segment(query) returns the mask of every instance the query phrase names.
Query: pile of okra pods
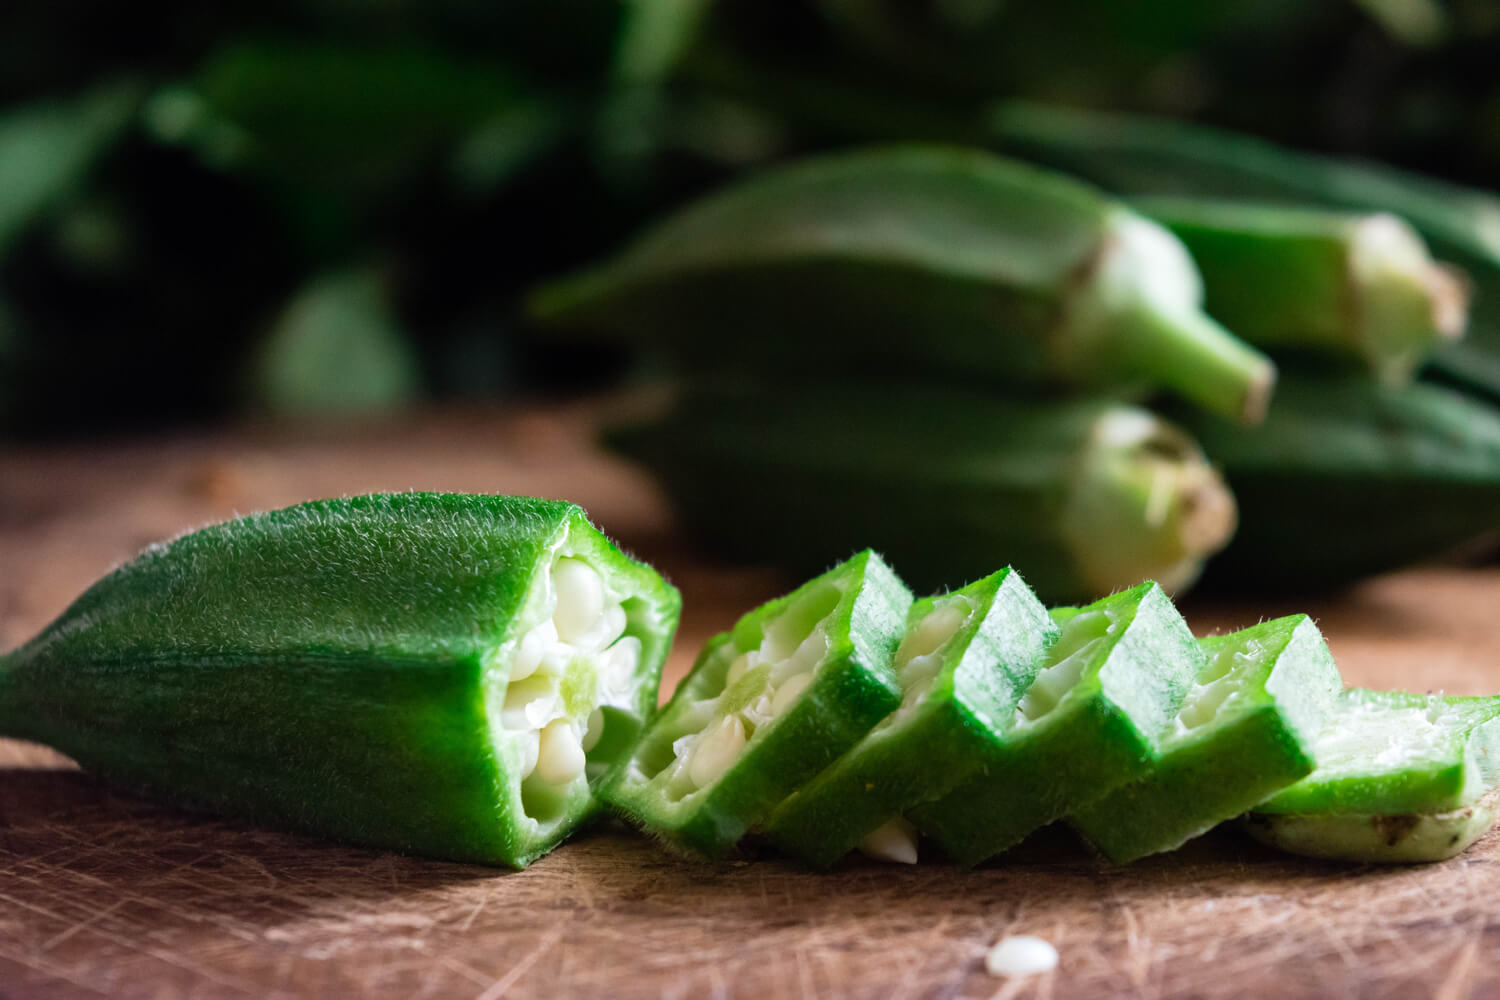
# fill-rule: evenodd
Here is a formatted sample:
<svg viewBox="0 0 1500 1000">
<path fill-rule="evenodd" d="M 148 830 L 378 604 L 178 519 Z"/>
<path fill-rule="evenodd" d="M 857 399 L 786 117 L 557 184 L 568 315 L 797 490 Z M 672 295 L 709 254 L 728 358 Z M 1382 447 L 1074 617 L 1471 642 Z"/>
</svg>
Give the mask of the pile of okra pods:
<svg viewBox="0 0 1500 1000">
<path fill-rule="evenodd" d="M 651 568 L 622 554 L 571 504 L 534 498 L 411 493 L 318 501 L 207 528 L 153 548 L 95 584 L 36 639 L 0 658 L 0 733 L 49 743 L 114 782 L 176 802 L 343 840 L 446 858 L 525 867 L 606 804 L 669 844 L 710 856 L 726 854 L 750 833 L 820 869 L 856 850 L 887 861 L 916 862 L 923 838 L 955 863 L 979 864 L 1053 821 L 1065 820 L 1106 858 L 1121 863 L 1173 848 L 1234 816 L 1257 838 L 1295 853 L 1368 861 L 1433 861 L 1459 853 L 1491 825 L 1500 700 L 1344 689 L 1321 634 L 1305 614 L 1273 620 L 1227 635 L 1195 639 L 1162 587 L 1147 581 L 1082 607 L 1044 608 L 1016 571 L 1003 568 L 960 589 L 917 599 L 881 557 L 866 550 L 747 615 L 708 643 L 665 707 L 656 711 L 660 672 L 678 622 L 679 594 Z"/>
</svg>

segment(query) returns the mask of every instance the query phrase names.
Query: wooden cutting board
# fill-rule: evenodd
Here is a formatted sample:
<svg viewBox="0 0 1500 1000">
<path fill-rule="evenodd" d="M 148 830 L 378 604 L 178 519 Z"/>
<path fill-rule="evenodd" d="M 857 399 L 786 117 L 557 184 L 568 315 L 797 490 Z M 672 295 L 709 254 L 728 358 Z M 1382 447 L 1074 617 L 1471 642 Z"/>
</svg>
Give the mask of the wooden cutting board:
<svg viewBox="0 0 1500 1000">
<path fill-rule="evenodd" d="M 1115 870 L 1095 862 L 1065 830 L 1047 830 L 999 864 L 967 872 L 936 863 L 908 867 L 859 862 L 820 876 L 771 855 L 715 865 L 681 859 L 623 828 L 607 826 L 578 838 L 520 874 L 349 848 L 179 812 L 109 791 L 43 748 L 0 740 L 0 997 L 648 997 L 1443 997 L 1500 994 L 1500 837 L 1487 837 L 1461 858 L 1432 867 L 1372 868 L 1283 858 L 1223 829 L 1174 854 Z M 574 498 L 632 550 L 663 567 L 686 594 L 684 625 L 667 683 L 684 673 L 698 643 L 786 583 L 771 573 L 712 564 L 683 545 L 650 482 L 589 446 L 592 407 L 568 405 L 495 413 L 445 413 L 398 425 L 326 428 L 312 434 L 274 427 L 95 446 L 0 449 L 0 648 L 28 638 L 92 580 L 145 544 L 215 519 L 319 496 L 408 488 L 524 493 Z M 1458 693 L 1500 692 L 1500 571 L 1423 570 L 1388 577 L 1329 600 L 1228 605 L 1189 602 L 1184 610 L 1200 635 L 1303 609 L 1316 614 L 1350 683 Z M 1000 936 L 1040 934 L 1061 952 L 1056 971 L 1014 983 L 986 974 L 982 955 Z"/>
</svg>

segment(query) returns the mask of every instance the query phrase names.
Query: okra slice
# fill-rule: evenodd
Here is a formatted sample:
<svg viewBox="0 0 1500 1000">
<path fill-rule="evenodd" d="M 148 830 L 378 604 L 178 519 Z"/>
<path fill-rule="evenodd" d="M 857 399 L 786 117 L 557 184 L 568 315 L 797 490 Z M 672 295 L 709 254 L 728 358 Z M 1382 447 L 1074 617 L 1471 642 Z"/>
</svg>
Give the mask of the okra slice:
<svg viewBox="0 0 1500 1000">
<path fill-rule="evenodd" d="M 1159 760 L 1144 779 L 1123 786 L 1073 813 L 1069 822 L 1112 862 L 1121 863 L 1175 848 L 1226 820 L 1234 818 L 1315 769 L 1314 745 L 1342 684 L 1324 639 L 1308 615 L 1279 618 L 1235 633 L 1199 640 L 1206 658 L 1191 691 L 1161 741 Z"/>
<path fill-rule="evenodd" d="M 1456 697 L 1351 689 L 1342 693 L 1316 745 L 1317 770 L 1262 804 L 1247 817 L 1246 827 L 1258 840 L 1291 853 L 1352 861 L 1421 862 L 1442 860 L 1458 854 L 1489 829 L 1494 817 L 1500 771 L 1500 697 Z"/>
<path fill-rule="evenodd" d="M 827 156 L 764 172 L 688 206 L 596 269 L 539 289 L 530 303 L 536 317 L 557 326 L 667 349 L 679 359 L 701 367 L 785 372 L 789 361 L 804 367 L 824 362 L 888 372 L 928 372 L 1024 384 L 1116 385 L 1140 382 L 1165 387 L 1204 408 L 1252 423 L 1262 413 L 1274 379 L 1273 365 L 1201 312 L 1202 282 L 1186 250 L 1167 230 L 1071 178 L 973 150 L 928 146 L 902 146 Z"/>
<path fill-rule="evenodd" d="M 856 847 L 873 857 L 906 862 L 916 861 L 915 831 L 900 816 L 912 806 L 939 798 L 969 775 L 1014 725 L 1016 706 L 1035 677 L 1048 647 L 1057 638 L 1056 626 L 1016 572 L 1007 568 L 954 592 L 917 601 L 908 616 L 905 634 L 893 660 L 902 694 L 902 704 L 850 750 L 784 801 L 764 824 L 763 831 L 771 843 L 817 867 L 828 867 Z"/>
<path fill-rule="evenodd" d="M 94 585 L 34 640 L 0 660 L 0 731 L 54 746 L 105 777 L 178 803 L 363 844 L 453 859 L 521 867 L 549 849 L 596 809 L 591 787 L 625 757 L 655 705 L 659 673 L 678 619 L 679 596 L 654 570 L 621 554 L 573 504 L 533 498 L 410 493 L 313 502 L 216 525 L 152 548 Z"/>
<path fill-rule="evenodd" d="M 891 663 L 913 598 L 904 585 L 877 555 L 866 550 L 799 588 L 743 616 L 730 631 L 710 640 L 666 707 L 646 731 L 626 763 L 600 794 L 638 824 L 670 843 L 710 855 L 724 854 L 800 785 L 848 749 L 902 701 Z"/>
<path fill-rule="evenodd" d="M 907 815 L 921 832 L 934 838 L 954 861 L 972 866 L 1018 843 L 1030 832 L 1081 808 L 1127 782 L 1143 777 L 1160 756 L 1162 735 L 1202 668 L 1204 654 L 1163 589 L 1150 581 L 1078 609 L 1059 609 L 1052 612 L 1061 632 L 1043 667 L 1018 703 L 1012 727 L 979 762 L 978 772 L 938 801 L 911 809 Z"/>
</svg>

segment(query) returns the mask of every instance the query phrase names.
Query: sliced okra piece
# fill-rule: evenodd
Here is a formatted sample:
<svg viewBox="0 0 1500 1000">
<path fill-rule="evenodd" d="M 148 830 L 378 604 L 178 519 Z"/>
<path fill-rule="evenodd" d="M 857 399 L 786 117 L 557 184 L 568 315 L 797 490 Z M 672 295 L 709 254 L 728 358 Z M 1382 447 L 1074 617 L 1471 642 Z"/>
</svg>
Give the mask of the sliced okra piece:
<svg viewBox="0 0 1500 1000">
<path fill-rule="evenodd" d="M 1235 633 L 1199 640 L 1206 657 L 1190 693 L 1161 740 L 1161 757 L 1144 779 L 1123 786 L 1071 814 L 1070 823 L 1112 862 L 1121 863 L 1175 848 L 1221 822 L 1236 817 L 1315 769 L 1314 745 L 1341 686 L 1335 663 L 1319 631 L 1307 615 L 1279 618 Z"/>
<path fill-rule="evenodd" d="M 817 867 L 828 867 L 856 847 L 866 854 L 888 860 L 915 862 L 917 847 L 913 828 L 900 817 L 909 807 L 939 798 L 971 773 L 997 741 L 1014 726 L 1016 707 L 1037 673 L 1047 649 L 1057 636 L 1056 626 L 1016 572 L 1006 568 L 953 593 L 925 598 L 914 604 L 893 662 L 903 695 L 901 706 L 875 726 L 859 743 L 783 802 L 764 824 L 763 831 L 771 843 Z"/>
<path fill-rule="evenodd" d="M 1163 589 L 1150 581 L 1078 609 L 1058 609 L 1052 613 L 1061 631 L 1043 666 L 1017 706 L 1012 727 L 977 764 L 979 771 L 938 801 L 910 809 L 907 817 L 958 863 L 972 866 L 1020 842 L 1027 834 L 1082 807 L 1128 781 L 1142 777 L 1159 756 L 1161 733 L 1180 707 L 1201 667 L 1204 655 Z"/>
<path fill-rule="evenodd" d="M 1441 860 L 1458 854 L 1489 829 L 1494 819 L 1500 770 L 1500 697 L 1455 697 L 1352 689 L 1342 692 L 1316 744 L 1317 770 L 1260 805 L 1246 819 L 1246 829 L 1260 841 L 1291 853 L 1354 861 L 1415 863 Z"/>
<path fill-rule="evenodd" d="M 34 640 L 0 659 L 0 732 L 52 745 L 107 778 L 185 805 L 363 844 L 453 859 L 520 867 L 551 848 L 597 806 L 591 787 L 625 756 L 655 706 L 659 673 L 678 619 L 679 594 L 650 568 L 621 554 L 573 504 L 533 498 L 410 493 L 313 502 L 216 525 L 154 547 L 94 585 Z"/>
<path fill-rule="evenodd" d="M 913 598 L 905 586 L 877 555 L 866 550 L 786 595 L 752 611 L 707 644 L 688 675 L 601 795 L 633 820 L 670 843 L 710 855 L 724 854 L 800 785 L 827 766 L 902 702 L 891 663 Z"/>
</svg>

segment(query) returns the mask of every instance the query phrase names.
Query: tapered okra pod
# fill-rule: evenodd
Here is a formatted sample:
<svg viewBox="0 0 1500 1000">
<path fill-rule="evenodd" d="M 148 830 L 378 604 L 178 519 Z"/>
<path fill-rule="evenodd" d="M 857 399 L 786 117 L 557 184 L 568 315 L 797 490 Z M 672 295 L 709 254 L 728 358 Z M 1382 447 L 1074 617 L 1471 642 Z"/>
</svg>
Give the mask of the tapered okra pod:
<svg viewBox="0 0 1500 1000">
<path fill-rule="evenodd" d="M 1465 698 L 1352 689 L 1342 693 L 1315 747 L 1318 770 L 1259 806 L 1246 820 L 1247 829 L 1261 841 L 1294 853 L 1356 861 L 1417 862 L 1441 860 L 1461 852 L 1490 828 L 1494 819 L 1500 775 L 1500 697 Z"/>
<path fill-rule="evenodd" d="M 913 598 L 902 583 L 875 553 L 865 551 L 784 596 L 743 616 L 730 631 L 713 638 L 615 776 L 600 789 L 604 798 L 646 829 L 672 844 L 714 856 L 728 851 L 800 784 L 815 775 L 899 705 L 902 697 L 891 664 Z"/>
<path fill-rule="evenodd" d="M 855 847 L 880 858 L 911 863 L 917 859 L 915 833 L 901 815 L 910 807 L 939 798 L 972 773 L 1015 724 L 1016 707 L 1031 684 L 1058 630 L 1017 573 L 1007 568 L 954 592 L 922 599 L 913 606 L 894 663 L 903 703 L 846 753 L 795 792 L 772 813 L 763 828 L 770 842 L 820 868 L 833 864 Z"/>
<path fill-rule="evenodd" d="M 550 848 L 596 808 L 591 788 L 627 753 L 655 705 L 658 675 L 678 619 L 679 595 L 653 571 L 621 554 L 572 504 L 531 498 L 413 493 L 314 502 L 213 526 L 152 548 L 94 585 L 35 639 L 0 660 L 0 732 L 53 745 L 104 777 L 179 803 L 363 844 L 455 859 L 520 867 Z"/>
<path fill-rule="evenodd" d="M 1248 422 L 1259 418 L 1275 375 L 1270 363 L 1202 313 L 1200 277 L 1180 243 L 1161 227 L 1068 178 L 979 152 L 939 147 L 898 147 L 828 157 L 769 171 L 685 208 L 594 271 L 544 287 L 533 297 L 533 311 L 541 319 L 665 347 L 692 363 L 775 370 L 827 361 L 847 368 L 937 372 L 1008 383 L 1062 382 L 1093 385 L 1141 382 L 1167 388 L 1201 406 Z"/>
<path fill-rule="evenodd" d="M 1402 386 L 1382 385 L 1356 375 L 1319 375 L 1288 372 L 1264 423 L 1251 434 L 1224 421 L 1205 419 L 1184 409 L 1177 413 L 1224 474 L 1240 506 L 1240 526 L 1231 544 L 1210 563 L 1209 583 L 1225 588 L 1319 589 L 1437 556 L 1461 544 L 1478 542 L 1500 529 L 1500 413 L 1483 403 L 1446 388 L 1418 383 Z"/>
<path fill-rule="evenodd" d="M 1199 640 L 1206 657 L 1191 691 L 1161 739 L 1161 756 L 1143 779 L 1125 785 L 1073 813 L 1070 823 L 1110 860 L 1120 863 L 1174 848 L 1222 822 L 1234 818 L 1315 769 L 1315 743 L 1340 689 L 1340 678 L 1327 647 L 1313 622 L 1304 614 L 1272 620 L 1232 634 Z"/>
<path fill-rule="evenodd" d="M 1204 278 L 1206 311 L 1251 343 L 1271 349 L 1304 349 L 1357 358 L 1386 380 L 1405 381 L 1441 342 L 1459 337 L 1467 324 L 1467 285 L 1453 268 L 1434 262 L 1420 236 L 1405 222 L 1390 214 L 1354 215 L 1271 204 L 1178 198 L 1137 199 L 1133 206 L 1169 228 L 1188 247 Z"/>
<path fill-rule="evenodd" d="M 1269 200 L 1341 211 L 1395 214 L 1415 227 L 1438 257 L 1466 271 L 1474 291 L 1467 337 L 1443 345 L 1434 356 L 1431 368 L 1445 378 L 1500 399 L 1500 199 L 1491 193 L 1441 182 L 1373 163 L 1301 153 L 1252 137 L 1166 119 L 1090 112 L 1009 101 L 995 108 L 988 122 L 990 138 L 1001 150 L 1075 174 L 1125 198 L 1153 195 Z"/>
<path fill-rule="evenodd" d="M 912 584 L 932 591 L 981 577 L 1009 561 L 1044 601 L 1085 601 L 1151 576 L 1175 591 L 1186 587 L 1235 529 L 1234 500 L 1190 437 L 1143 410 L 1098 400 L 1003 400 L 957 388 L 883 382 L 800 383 L 771 387 L 699 385 L 662 418 L 614 433 L 614 446 L 643 462 L 659 477 L 687 526 L 709 544 L 732 555 L 806 572 L 867 544 L 887 554 Z M 773 488 L 749 490 L 746 483 L 775 484 Z"/>
</svg>

